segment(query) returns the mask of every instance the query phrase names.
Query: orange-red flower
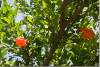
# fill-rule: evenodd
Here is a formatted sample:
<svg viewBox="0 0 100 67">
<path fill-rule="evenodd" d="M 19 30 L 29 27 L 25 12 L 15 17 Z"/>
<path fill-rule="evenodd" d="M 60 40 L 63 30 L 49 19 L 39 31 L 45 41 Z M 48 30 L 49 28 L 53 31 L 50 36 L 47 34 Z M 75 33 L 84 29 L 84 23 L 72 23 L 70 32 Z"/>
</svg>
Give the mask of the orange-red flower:
<svg viewBox="0 0 100 67">
<path fill-rule="evenodd" d="M 26 47 L 28 42 L 27 39 L 26 39 L 23 37 L 17 37 L 16 40 L 16 44 L 18 47 L 25 48 Z"/>
<path fill-rule="evenodd" d="M 85 28 L 81 28 L 80 31 L 81 33 L 82 31 L 82 38 L 86 40 L 90 40 L 93 39 L 94 35 L 94 33 L 92 29 Z"/>
</svg>

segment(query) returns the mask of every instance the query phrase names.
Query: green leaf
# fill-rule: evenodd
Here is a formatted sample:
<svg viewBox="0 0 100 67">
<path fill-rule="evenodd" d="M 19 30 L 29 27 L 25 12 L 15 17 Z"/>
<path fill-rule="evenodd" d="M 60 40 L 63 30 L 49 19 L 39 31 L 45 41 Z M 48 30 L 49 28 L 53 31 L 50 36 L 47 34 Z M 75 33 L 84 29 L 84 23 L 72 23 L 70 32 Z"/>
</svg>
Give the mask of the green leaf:
<svg viewBox="0 0 100 67">
<path fill-rule="evenodd" d="M 2 49 L 1 52 L 1 57 L 4 58 L 5 58 L 6 52 L 6 48 L 4 47 L 0 48 Z"/>
<path fill-rule="evenodd" d="M 43 0 L 42 1 L 43 8 L 47 8 L 47 5 L 45 1 Z"/>
</svg>

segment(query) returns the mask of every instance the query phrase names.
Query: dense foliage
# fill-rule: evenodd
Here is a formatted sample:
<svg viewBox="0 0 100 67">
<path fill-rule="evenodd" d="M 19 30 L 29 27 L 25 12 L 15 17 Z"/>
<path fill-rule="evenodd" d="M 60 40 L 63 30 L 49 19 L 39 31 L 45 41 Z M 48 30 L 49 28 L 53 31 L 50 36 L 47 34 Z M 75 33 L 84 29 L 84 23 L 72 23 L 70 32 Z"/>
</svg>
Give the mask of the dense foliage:
<svg viewBox="0 0 100 67">
<path fill-rule="evenodd" d="M 0 48 L 1 52 L 0 53 L 0 58 L 1 56 L 0 66 L 29 66 L 40 65 L 38 66 L 45 65 L 64 66 L 93 66 L 98 65 L 99 61 L 99 56 L 98 52 L 99 48 L 98 39 L 98 33 L 97 29 L 98 25 L 98 0 L 52 0 L 28 0 L 28 3 L 27 0 L 2 0 L 0 11 Z M 85 28 L 83 27 L 90 28 L 95 32 L 94 38 L 90 40 L 85 40 L 83 37 L 82 39 L 82 35 L 79 31 L 80 28 Z M 21 48 L 17 46 L 16 45 L 16 41 L 15 43 L 17 37 L 23 37 L 27 39 L 28 41 L 27 45 L 25 48 Z M 8 2 L 10 1 L 11 3 Z"/>
</svg>

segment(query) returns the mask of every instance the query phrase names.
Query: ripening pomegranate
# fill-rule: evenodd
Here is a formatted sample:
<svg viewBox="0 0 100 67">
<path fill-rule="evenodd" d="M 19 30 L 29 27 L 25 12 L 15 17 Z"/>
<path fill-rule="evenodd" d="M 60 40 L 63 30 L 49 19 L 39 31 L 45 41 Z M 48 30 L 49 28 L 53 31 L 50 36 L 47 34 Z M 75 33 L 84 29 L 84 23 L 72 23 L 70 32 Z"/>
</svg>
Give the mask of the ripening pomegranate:
<svg viewBox="0 0 100 67">
<path fill-rule="evenodd" d="M 26 39 L 23 37 L 17 37 L 16 40 L 16 44 L 18 47 L 25 48 L 26 47 L 28 42 L 27 39 Z"/>
<path fill-rule="evenodd" d="M 90 40 L 93 39 L 94 35 L 95 35 L 92 29 L 86 28 L 80 28 L 80 32 L 82 33 L 82 38 L 86 40 Z"/>
</svg>

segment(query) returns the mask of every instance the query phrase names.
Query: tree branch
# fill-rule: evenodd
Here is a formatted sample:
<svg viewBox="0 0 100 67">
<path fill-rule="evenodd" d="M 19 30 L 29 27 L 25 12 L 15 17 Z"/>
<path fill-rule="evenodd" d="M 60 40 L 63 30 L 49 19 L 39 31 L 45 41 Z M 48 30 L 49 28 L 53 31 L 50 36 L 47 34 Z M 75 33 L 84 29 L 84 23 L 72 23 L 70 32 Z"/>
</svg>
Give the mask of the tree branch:
<svg viewBox="0 0 100 67">
<path fill-rule="evenodd" d="M 66 10 L 65 9 L 68 4 L 68 2 L 69 4 L 71 0 L 64 0 L 61 6 L 61 14 L 59 23 L 60 25 L 60 30 L 56 33 L 55 34 L 54 40 L 55 38 L 55 40 L 52 44 L 50 48 L 50 50 L 47 54 L 47 55 L 44 59 L 43 65 L 46 66 L 48 66 L 50 62 L 52 59 L 54 53 L 59 46 L 59 44 L 63 41 L 65 32 L 65 28 L 68 27 L 69 23 L 70 23 L 74 20 L 77 19 L 78 15 L 80 15 L 81 12 L 83 8 L 83 6 L 79 6 L 84 2 L 80 1 L 80 2 L 76 7 L 76 9 L 74 15 L 72 15 L 67 21 L 65 17 L 65 12 Z"/>
</svg>

